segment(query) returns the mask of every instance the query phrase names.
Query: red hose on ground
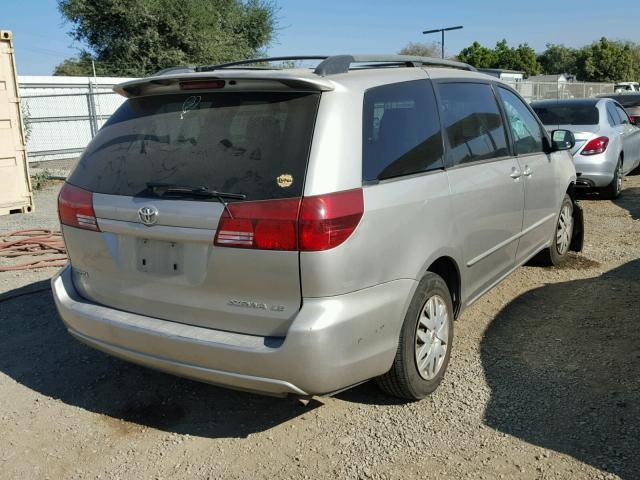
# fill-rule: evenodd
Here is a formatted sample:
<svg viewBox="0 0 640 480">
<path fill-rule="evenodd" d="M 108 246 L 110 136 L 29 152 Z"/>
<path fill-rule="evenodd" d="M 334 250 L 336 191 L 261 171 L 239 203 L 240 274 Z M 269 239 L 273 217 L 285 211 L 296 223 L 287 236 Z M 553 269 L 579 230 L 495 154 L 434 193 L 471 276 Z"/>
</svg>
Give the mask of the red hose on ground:
<svg viewBox="0 0 640 480">
<path fill-rule="evenodd" d="M 12 232 L 0 236 L 0 257 L 12 258 L 25 256 L 38 257 L 44 255 L 56 255 L 45 258 L 39 258 L 29 262 L 11 265 L 0 265 L 0 272 L 13 271 L 51 267 L 60 267 L 65 265 L 67 259 L 66 250 L 61 232 L 44 229 L 31 229 Z"/>
</svg>

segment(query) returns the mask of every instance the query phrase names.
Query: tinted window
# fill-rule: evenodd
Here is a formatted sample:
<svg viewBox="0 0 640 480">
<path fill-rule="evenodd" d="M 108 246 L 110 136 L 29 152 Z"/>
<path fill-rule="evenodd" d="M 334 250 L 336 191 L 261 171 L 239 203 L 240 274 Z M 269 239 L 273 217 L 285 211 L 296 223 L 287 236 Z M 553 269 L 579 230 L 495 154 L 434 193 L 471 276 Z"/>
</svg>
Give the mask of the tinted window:
<svg viewBox="0 0 640 480">
<path fill-rule="evenodd" d="M 498 90 L 504 106 L 505 111 L 511 130 L 517 154 L 519 155 L 543 151 L 543 132 L 537 120 L 521 99 L 511 92 L 500 87 Z"/>
<path fill-rule="evenodd" d="M 443 167 L 443 148 L 436 102 L 431 84 L 427 81 L 421 80 L 376 87 L 367 91 L 364 97 L 363 124 L 363 178 L 368 181 L 393 177 L 426 171 Z"/>
<path fill-rule="evenodd" d="M 630 121 L 627 114 L 624 109 L 617 105 L 615 105 L 615 107 L 616 111 L 617 111 L 622 123 L 630 124 Z"/>
<path fill-rule="evenodd" d="M 594 104 L 585 105 L 575 104 L 557 104 L 537 105 L 533 104 L 532 107 L 544 125 L 597 125 L 599 122 L 599 114 L 598 110 Z"/>
<path fill-rule="evenodd" d="M 69 182 L 95 192 L 128 196 L 149 194 L 146 182 L 162 182 L 194 186 L 204 185 L 211 189 L 246 194 L 248 199 L 282 198 L 301 196 L 319 95 L 304 93 L 243 93 L 206 93 L 176 94 L 130 99 L 119 108 L 88 146 Z"/>
<path fill-rule="evenodd" d="M 508 155 L 506 136 L 498 106 L 490 86 L 485 84 L 463 83 L 448 83 L 439 85 L 439 89 L 443 122 L 449 145 L 449 160 L 453 165 L 500 157 Z"/>
</svg>

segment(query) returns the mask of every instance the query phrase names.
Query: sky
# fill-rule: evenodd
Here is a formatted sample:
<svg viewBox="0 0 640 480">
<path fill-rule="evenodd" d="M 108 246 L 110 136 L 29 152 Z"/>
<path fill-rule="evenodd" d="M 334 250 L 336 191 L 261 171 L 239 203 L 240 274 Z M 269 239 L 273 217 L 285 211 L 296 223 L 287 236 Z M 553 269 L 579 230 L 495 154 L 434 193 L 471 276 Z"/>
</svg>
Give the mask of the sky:
<svg viewBox="0 0 640 480">
<path fill-rule="evenodd" d="M 526 42 L 537 51 L 543 51 L 546 43 L 560 43 L 574 47 L 580 47 L 602 37 L 639 41 L 637 15 L 624 15 L 624 10 L 603 7 L 602 1 L 584 0 L 537 0 L 533 1 L 453 0 L 436 2 L 425 0 L 331 0 L 315 1 L 275 0 L 279 8 L 277 37 L 268 49 L 270 55 L 358 53 L 395 53 L 409 42 L 440 41 L 440 35 L 421 35 L 423 30 L 463 25 L 464 29 L 448 33 L 445 39 L 446 55 L 454 55 L 474 41 L 491 46 L 504 37 L 513 46 Z M 68 57 L 75 55 L 82 46 L 72 40 L 68 33 L 70 25 L 64 22 L 57 9 L 57 0 L 4 0 L 0 13 L 0 29 L 13 30 L 18 73 L 22 75 L 50 75 L 56 65 Z"/>
</svg>

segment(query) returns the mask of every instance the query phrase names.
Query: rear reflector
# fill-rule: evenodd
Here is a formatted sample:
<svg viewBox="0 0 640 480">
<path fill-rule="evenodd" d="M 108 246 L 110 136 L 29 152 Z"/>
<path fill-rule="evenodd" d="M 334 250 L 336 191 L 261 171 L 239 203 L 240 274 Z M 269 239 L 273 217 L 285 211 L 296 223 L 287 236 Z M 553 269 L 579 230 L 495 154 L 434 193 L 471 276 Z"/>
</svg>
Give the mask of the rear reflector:
<svg viewBox="0 0 640 480">
<path fill-rule="evenodd" d="M 96 231 L 100 231 L 96 219 L 92 203 L 93 197 L 92 192 L 83 189 L 67 183 L 65 183 L 60 192 L 58 198 L 58 211 L 61 224 L 84 229 Z"/>
<path fill-rule="evenodd" d="M 225 84 L 225 80 L 195 80 L 189 81 L 180 82 L 180 88 L 183 90 L 208 89 L 217 89 L 224 88 Z"/>
<path fill-rule="evenodd" d="M 361 189 L 311 197 L 251 202 L 230 203 L 220 219 L 214 242 L 215 246 L 271 250 L 306 251 L 319 251 L 333 248 L 341 244 L 353 233 L 363 214 L 364 209 L 363 194 Z"/>
<path fill-rule="evenodd" d="M 580 154 L 586 156 L 600 154 L 606 151 L 609 141 L 609 137 L 602 136 L 591 140 L 586 144 Z"/>
</svg>

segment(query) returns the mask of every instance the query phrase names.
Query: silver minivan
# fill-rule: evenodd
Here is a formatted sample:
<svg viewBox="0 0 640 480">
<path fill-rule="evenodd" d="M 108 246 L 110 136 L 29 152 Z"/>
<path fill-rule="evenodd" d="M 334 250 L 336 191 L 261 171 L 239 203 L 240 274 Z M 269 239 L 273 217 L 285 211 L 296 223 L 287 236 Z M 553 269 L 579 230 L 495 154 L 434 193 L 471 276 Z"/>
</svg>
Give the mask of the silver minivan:
<svg viewBox="0 0 640 480">
<path fill-rule="evenodd" d="M 127 99 L 93 139 L 59 194 L 59 214 L 70 263 L 51 280 L 57 308 L 71 335 L 89 345 L 132 362 L 201 381 L 278 396 L 331 394 L 376 377 L 386 393 L 417 400 L 432 392 L 443 378 L 452 349 L 454 318 L 523 263 L 533 259 L 546 264 L 559 264 L 570 250 L 582 249 L 583 227 L 581 210 L 574 197 L 576 174 L 569 151 L 575 143 L 571 133 L 560 129 L 548 135 L 531 109 L 512 88 L 464 64 L 421 57 L 340 55 L 320 58 L 317 67 L 278 71 L 263 60 L 167 71 L 115 87 Z M 308 56 L 270 60 L 311 60 Z"/>
</svg>

